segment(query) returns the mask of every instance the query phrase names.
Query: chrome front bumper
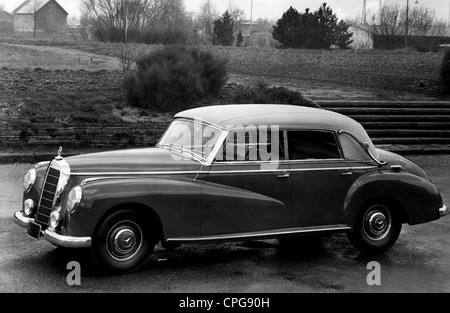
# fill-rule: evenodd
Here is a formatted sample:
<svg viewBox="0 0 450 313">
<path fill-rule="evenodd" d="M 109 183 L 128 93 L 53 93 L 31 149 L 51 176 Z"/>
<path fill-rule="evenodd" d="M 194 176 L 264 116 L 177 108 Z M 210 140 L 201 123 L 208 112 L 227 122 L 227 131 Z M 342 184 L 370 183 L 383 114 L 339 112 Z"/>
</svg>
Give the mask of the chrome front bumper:
<svg viewBox="0 0 450 313">
<path fill-rule="evenodd" d="M 69 248 L 87 248 L 91 247 L 92 243 L 91 237 L 78 237 L 66 236 L 59 234 L 53 229 L 49 228 L 43 231 L 41 231 L 41 235 L 48 241 L 57 246 Z M 24 216 L 21 211 L 17 211 L 14 215 L 14 219 L 15 223 L 24 228 L 27 228 L 30 223 L 34 221 L 34 219 Z"/>
<path fill-rule="evenodd" d="M 443 207 L 439 209 L 439 216 L 442 217 L 447 215 L 447 212 L 448 210 L 446 205 L 443 205 Z"/>
</svg>

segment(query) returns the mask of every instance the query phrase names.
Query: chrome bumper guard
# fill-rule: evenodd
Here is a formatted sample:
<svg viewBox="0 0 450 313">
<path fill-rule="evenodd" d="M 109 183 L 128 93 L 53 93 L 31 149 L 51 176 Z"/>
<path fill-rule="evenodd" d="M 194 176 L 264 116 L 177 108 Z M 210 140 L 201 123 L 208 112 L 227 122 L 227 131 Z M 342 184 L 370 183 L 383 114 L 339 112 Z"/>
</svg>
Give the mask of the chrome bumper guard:
<svg viewBox="0 0 450 313">
<path fill-rule="evenodd" d="M 54 229 L 48 228 L 46 230 L 41 232 L 41 236 L 42 236 L 48 241 L 53 244 L 57 246 L 69 248 L 87 248 L 91 247 L 92 243 L 91 237 L 78 237 L 66 236 L 58 234 Z M 28 226 L 34 219 L 24 216 L 20 210 L 14 214 L 14 219 L 15 223 L 24 228 L 27 228 Z"/>
<path fill-rule="evenodd" d="M 446 205 L 443 205 L 443 207 L 439 209 L 439 216 L 442 217 L 443 217 L 447 215 L 447 210 L 448 210 Z"/>
</svg>

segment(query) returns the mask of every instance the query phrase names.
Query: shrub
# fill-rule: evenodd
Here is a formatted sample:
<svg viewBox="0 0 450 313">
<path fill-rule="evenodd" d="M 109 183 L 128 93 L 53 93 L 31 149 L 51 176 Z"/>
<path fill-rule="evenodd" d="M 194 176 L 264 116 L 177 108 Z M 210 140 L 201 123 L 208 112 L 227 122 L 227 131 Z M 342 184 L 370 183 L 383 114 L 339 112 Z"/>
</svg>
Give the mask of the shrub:
<svg viewBox="0 0 450 313">
<path fill-rule="evenodd" d="M 227 78 L 226 61 L 215 57 L 209 52 L 202 51 L 197 48 L 190 48 L 175 46 L 168 46 L 150 53 L 136 61 L 137 69 L 136 73 L 127 76 L 124 81 L 124 86 L 127 96 L 128 104 L 132 106 L 159 111 L 172 111 L 187 108 L 193 106 L 196 101 L 209 94 L 215 93 L 225 85 Z"/>
<path fill-rule="evenodd" d="M 446 49 L 442 62 L 441 66 L 440 77 L 440 83 L 442 91 L 445 94 L 450 94 L 450 49 Z"/>
<path fill-rule="evenodd" d="M 270 87 L 266 84 L 262 82 L 257 82 L 255 86 L 250 88 L 248 87 L 240 86 L 239 85 L 232 98 L 234 103 L 239 104 L 287 104 L 304 106 L 313 107 L 318 107 L 315 103 L 310 100 L 306 99 L 302 96 L 300 92 L 293 91 L 288 89 L 284 87 Z"/>
</svg>

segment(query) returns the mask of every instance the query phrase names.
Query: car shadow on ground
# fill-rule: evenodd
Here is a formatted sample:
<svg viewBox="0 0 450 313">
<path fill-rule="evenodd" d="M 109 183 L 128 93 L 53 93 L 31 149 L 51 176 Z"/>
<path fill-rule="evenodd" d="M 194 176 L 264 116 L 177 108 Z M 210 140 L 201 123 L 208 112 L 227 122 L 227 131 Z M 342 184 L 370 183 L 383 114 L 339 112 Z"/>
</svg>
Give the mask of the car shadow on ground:
<svg viewBox="0 0 450 313">
<path fill-rule="evenodd" d="M 348 243 L 345 236 L 339 235 L 321 237 L 317 236 L 310 236 L 287 238 L 276 240 L 249 241 L 213 244 L 202 244 L 184 245 L 174 250 L 167 250 L 158 245 L 155 248 L 149 262 L 140 271 L 144 276 L 157 274 L 162 275 L 169 272 L 173 274 L 187 272 L 201 272 L 205 270 L 214 270 L 218 268 L 237 266 L 234 274 L 238 273 L 242 263 L 265 267 L 283 267 L 285 272 L 291 268 L 295 270 L 301 268 L 308 268 L 316 266 L 330 266 L 335 263 L 351 266 L 366 264 L 371 261 L 378 261 L 387 264 L 391 264 L 392 256 L 396 256 L 401 252 L 403 259 L 419 259 L 427 257 L 404 243 L 399 243 L 399 247 L 385 254 L 377 255 L 368 255 L 359 252 Z M 75 261 L 82 265 L 82 277 L 89 278 L 108 276 L 111 274 L 102 272 L 92 260 L 90 249 L 72 249 L 52 247 L 41 252 L 28 254 L 20 259 L 16 265 L 22 268 L 26 268 L 33 264 L 30 270 L 64 277 L 70 270 L 67 263 Z"/>
</svg>

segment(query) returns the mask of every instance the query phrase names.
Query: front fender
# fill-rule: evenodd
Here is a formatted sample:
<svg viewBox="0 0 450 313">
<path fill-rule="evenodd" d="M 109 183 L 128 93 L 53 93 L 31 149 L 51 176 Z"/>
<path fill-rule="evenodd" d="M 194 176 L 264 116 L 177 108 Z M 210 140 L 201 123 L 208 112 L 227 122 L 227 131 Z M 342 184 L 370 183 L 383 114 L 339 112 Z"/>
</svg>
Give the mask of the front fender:
<svg viewBox="0 0 450 313">
<path fill-rule="evenodd" d="M 131 178 L 114 178 L 90 182 L 82 186 L 82 199 L 75 212 L 68 217 L 69 221 L 67 226 L 70 234 L 77 236 L 93 236 L 96 226 L 106 214 L 120 206 L 137 206 L 152 210 L 159 216 L 165 235 L 170 236 L 176 236 L 181 233 L 185 235 L 199 236 L 201 231 L 201 182 L 197 182 L 184 178 L 150 177 L 133 177 Z"/>
<path fill-rule="evenodd" d="M 427 222 L 435 220 L 439 218 L 438 209 L 443 206 L 441 195 L 436 187 L 431 182 L 424 178 L 407 172 L 381 171 L 377 171 L 358 177 L 346 198 L 345 205 L 346 218 L 353 226 L 358 210 L 370 201 L 376 198 L 380 198 L 393 199 L 400 203 L 405 210 L 408 224 L 413 225 Z"/>
</svg>

